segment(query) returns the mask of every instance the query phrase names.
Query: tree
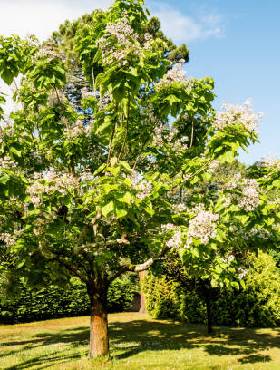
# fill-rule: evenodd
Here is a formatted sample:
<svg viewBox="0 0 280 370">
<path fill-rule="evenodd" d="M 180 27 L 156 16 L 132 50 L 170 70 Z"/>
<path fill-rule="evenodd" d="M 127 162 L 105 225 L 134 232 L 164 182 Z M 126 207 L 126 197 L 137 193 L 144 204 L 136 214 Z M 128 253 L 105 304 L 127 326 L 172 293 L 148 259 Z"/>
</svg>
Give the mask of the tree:
<svg viewBox="0 0 280 370">
<path fill-rule="evenodd" d="M 1 39 L 0 75 L 8 84 L 21 75 L 21 83 L 13 99 L 21 105 L 10 117 L 1 130 L 1 145 L 0 149 L 1 239 L 8 252 L 15 256 L 17 274 L 34 281 L 63 282 L 72 276 L 77 277 L 86 284 L 92 308 L 91 321 L 90 356 L 108 355 L 109 349 L 107 313 L 107 291 L 112 281 L 126 271 L 139 272 L 146 269 L 176 244 L 182 246 L 186 242 L 184 261 L 191 256 L 193 269 L 210 261 L 215 261 L 217 272 L 221 261 L 213 256 L 218 247 L 229 235 L 223 226 L 216 235 L 215 226 L 219 215 L 229 223 L 232 216 L 239 225 L 247 222 L 246 208 L 226 207 L 223 203 L 224 192 L 215 204 L 215 214 L 209 212 L 214 202 L 203 194 L 188 193 L 199 183 L 207 180 L 214 161 L 224 163 L 231 162 L 236 156 L 239 149 L 256 140 L 254 125 L 258 117 L 247 106 L 217 115 L 211 105 L 214 98 L 212 79 L 187 79 L 183 69 L 188 53 L 186 46 L 175 47 L 160 31 L 156 18 L 149 18 L 141 0 L 117 0 L 107 12 L 97 11 L 73 23 L 66 22 L 51 39 L 41 45 L 35 39 L 14 41 L 15 36 Z M 198 212 L 206 217 L 209 224 L 204 237 L 207 243 L 200 243 L 194 232 L 194 220 L 199 221 Z M 192 207 L 204 202 L 206 209 Z M 191 236 L 193 248 L 185 240 Z M 185 211 L 183 203 L 192 209 Z M 223 254 L 229 253 L 226 246 Z"/>
</svg>

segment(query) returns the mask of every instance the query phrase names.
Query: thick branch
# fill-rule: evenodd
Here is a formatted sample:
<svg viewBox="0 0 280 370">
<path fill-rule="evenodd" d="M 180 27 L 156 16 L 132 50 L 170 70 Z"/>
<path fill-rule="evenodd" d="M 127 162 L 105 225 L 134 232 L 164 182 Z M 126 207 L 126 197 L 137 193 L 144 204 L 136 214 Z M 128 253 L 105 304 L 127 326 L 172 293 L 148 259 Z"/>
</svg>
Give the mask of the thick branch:
<svg viewBox="0 0 280 370">
<path fill-rule="evenodd" d="M 152 266 L 152 264 L 156 261 L 152 258 L 149 259 L 142 264 L 136 265 L 134 268 L 134 272 L 139 272 L 147 270 L 148 268 Z"/>
</svg>

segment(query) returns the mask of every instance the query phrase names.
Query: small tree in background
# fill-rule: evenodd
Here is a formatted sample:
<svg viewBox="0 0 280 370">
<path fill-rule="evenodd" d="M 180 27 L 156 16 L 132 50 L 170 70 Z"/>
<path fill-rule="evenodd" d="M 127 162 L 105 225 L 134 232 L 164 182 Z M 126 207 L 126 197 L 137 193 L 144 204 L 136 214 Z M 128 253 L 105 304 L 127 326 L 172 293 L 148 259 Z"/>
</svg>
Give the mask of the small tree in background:
<svg viewBox="0 0 280 370">
<path fill-rule="evenodd" d="M 275 219 L 276 215 L 273 208 L 268 210 L 266 203 L 259 195 L 258 182 L 244 178 L 240 186 L 221 190 L 213 197 L 209 186 L 201 193 L 201 184 L 210 184 L 213 165 L 231 162 L 236 158 L 239 148 L 245 148 L 256 139 L 255 126 L 258 116 L 248 107 L 229 107 L 225 112 L 216 114 L 211 105 L 214 98 L 212 79 L 188 79 L 182 69 L 189 55 L 185 46 L 175 47 L 160 31 L 157 19 L 150 18 L 141 1 L 117 0 L 107 12 L 96 11 L 72 24 L 68 22 L 47 42 L 41 45 L 33 39 L 21 40 L 14 36 L 0 39 L 0 75 L 8 85 L 21 73 L 21 84 L 14 97 L 20 106 L 10 117 L 1 129 L 0 153 L 1 157 L 0 178 L 1 239 L 4 246 L 16 259 L 16 271 L 23 277 L 38 281 L 63 281 L 74 275 L 86 284 L 91 304 L 91 325 L 90 356 L 107 355 L 109 351 L 107 311 L 107 291 L 112 281 L 126 271 L 139 272 L 148 268 L 170 248 L 181 247 L 183 261 L 199 274 L 209 265 L 214 282 L 221 272 L 222 259 L 231 255 L 232 243 L 226 241 L 233 237 L 241 251 L 249 245 L 240 242 L 235 231 L 261 227 L 264 219 Z"/>
</svg>

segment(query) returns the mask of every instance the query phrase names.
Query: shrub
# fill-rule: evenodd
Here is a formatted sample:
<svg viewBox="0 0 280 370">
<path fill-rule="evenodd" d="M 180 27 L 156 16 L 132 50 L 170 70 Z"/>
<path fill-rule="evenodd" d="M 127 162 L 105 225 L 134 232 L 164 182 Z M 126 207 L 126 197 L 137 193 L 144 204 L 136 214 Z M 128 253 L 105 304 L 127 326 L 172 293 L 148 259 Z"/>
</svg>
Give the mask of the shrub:
<svg viewBox="0 0 280 370">
<path fill-rule="evenodd" d="M 260 253 L 258 258 L 252 256 L 249 262 L 253 265 L 249 270 L 245 280 L 246 284 L 246 288 L 238 290 L 234 289 L 222 291 L 218 300 L 214 302 L 213 309 L 215 323 L 222 324 L 244 326 L 258 326 L 256 327 L 276 326 L 280 326 L 280 274 L 279 270 L 276 266 L 276 262 L 271 256 L 264 253 Z"/>
<path fill-rule="evenodd" d="M 64 288 L 55 286 L 51 286 L 37 290 L 33 288 L 21 285 L 17 295 L 13 297 L 2 295 L 0 302 L 0 322 L 5 323 L 27 322 L 67 316 L 73 316 L 88 315 L 90 312 L 90 304 L 85 285 L 77 279 L 72 279 L 68 287 Z M 135 295 L 138 289 L 137 280 L 134 275 L 126 275 L 115 280 L 110 287 L 108 294 L 110 312 L 117 312 L 129 309 L 132 304 Z"/>
<path fill-rule="evenodd" d="M 271 256 L 261 252 L 258 257 L 251 256 L 248 260 L 250 266 L 245 280 L 246 285 L 244 289 L 223 288 L 220 291 L 217 298 L 211 302 L 213 324 L 223 325 L 269 327 L 280 325 L 280 271 L 276 266 L 276 262 Z M 206 307 L 204 301 L 195 289 L 187 288 L 181 284 L 163 275 L 159 277 L 154 276 L 150 273 L 144 281 L 143 288 L 145 293 L 147 308 L 148 312 L 155 318 L 170 318 L 182 320 L 193 323 L 205 323 L 207 319 Z"/>
</svg>

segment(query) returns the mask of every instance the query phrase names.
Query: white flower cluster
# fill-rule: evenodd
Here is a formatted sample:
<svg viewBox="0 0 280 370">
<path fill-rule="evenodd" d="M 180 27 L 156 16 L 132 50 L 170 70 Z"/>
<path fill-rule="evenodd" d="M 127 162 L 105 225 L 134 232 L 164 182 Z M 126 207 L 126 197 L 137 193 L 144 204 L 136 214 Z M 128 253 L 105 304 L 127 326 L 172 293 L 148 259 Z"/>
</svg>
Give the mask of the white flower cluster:
<svg viewBox="0 0 280 370">
<path fill-rule="evenodd" d="M 243 105 L 238 105 L 226 104 L 223 106 L 224 110 L 217 113 L 216 119 L 213 126 L 219 130 L 222 130 L 229 126 L 236 124 L 242 124 L 247 131 L 252 132 L 256 131 L 258 127 L 260 120 L 262 117 L 262 113 L 255 113 L 253 110 L 250 102 L 246 101 Z"/>
<path fill-rule="evenodd" d="M 133 40 L 137 40 L 137 35 L 135 35 L 131 26 L 128 19 L 126 13 L 121 21 L 113 23 L 107 25 L 105 30 L 106 34 L 97 41 L 97 45 L 102 51 L 103 60 L 105 63 L 109 63 L 113 61 L 117 61 L 122 63 L 123 65 L 126 64 L 126 58 L 128 51 L 133 45 Z M 116 37 L 119 47 L 112 45 L 109 48 L 107 38 L 109 34 Z M 139 51 L 134 48 L 134 52 L 136 53 Z"/>
<path fill-rule="evenodd" d="M 51 170 L 43 173 L 44 174 L 36 173 L 34 175 L 34 180 L 32 184 L 27 188 L 27 192 L 30 197 L 32 202 L 35 206 L 39 206 L 42 202 L 42 194 L 46 193 L 49 194 L 57 191 L 63 194 L 65 194 L 71 189 L 75 188 L 79 188 L 80 183 L 78 178 L 74 177 L 71 173 L 58 173 L 52 170 Z"/>
<path fill-rule="evenodd" d="M 179 229 L 177 229 L 172 237 L 166 242 L 166 246 L 171 249 L 174 248 L 178 248 L 180 246 L 181 240 L 181 233 Z"/>
<path fill-rule="evenodd" d="M 168 232 L 173 231 L 173 234 L 171 238 L 166 242 L 166 246 L 171 249 L 173 248 L 177 248 L 180 246 L 181 240 L 181 232 L 178 226 L 174 226 L 176 225 L 169 223 L 167 224 L 161 225 L 161 230 L 164 232 Z"/>
<path fill-rule="evenodd" d="M 187 208 L 185 204 L 183 203 L 177 203 L 172 205 L 172 209 L 174 213 L 180 213 L 186 211 Z"/>
<path fill-rule="evenodd" d="M 270 157 L 272 158 L 264 158 L 260 161 L 257 163 L 259 167 L 263 167 L 270 168 L 278 170 L 280 170 L 280 160 L 276 158 Z"/>
<path fill-rule="evenodd" d="M 80 176 L 80 180 L 83 182 L 92 181 L 94 179 L 94 175 L 89 171 L 83 171 Z"/>
<path fill-rule="evenodd" d="M 130 38 L 133 36 L 134 32 L 127 18 L 125 17 L 124 17 L 121 22 L 114 23 L 106 25 L 106 32 L 116 37 L 119 43 L 122 44 L 126 44 L 128 40 L 128 38 Z"/>
<path fill-rule="evenodd" d="M 141 180 L 136 189 L 140 191 L 137 193 L 137 197 L 142 200 L 146 198 L 150 193 L 152 189 L 152 186 L 150 182 L 146 180 Z"/>
<path fill-rule="evenodd" d="M 15 236 L 11 234 L 7 233 L 0 233 L 0 240 L 5 243 L 6 246 L 9 247 L 14 245 L 16 240 Z"/>
<path fill-rule="evenodd" d="M 247 179 L 242 190 L 242 195 L 240 200 L 239 201 L 239 207 L 247 211 L 251 211 L 255 209 L 259 204 L 259 186 L 257 181 L 253 179 Z"/>
<path fill-rule="evenodd" d="M 1 168 L 6 169 L 11 169 L 16 167 L 16 164 L 10 157 L 6 156 L 2 158 L 0 158 L 0 170 Z"/>
<path fill-rule="evenodd" d="M 84 126 L 83 121 L 81 120 L 77 120 L 74 125 L 71 126 L 64 129 L 64 133 L 65 137 L 69 140 L 73 139 L 79 136 L 86 135 L 88 132 L 90 128 L 90 126 Z"/>
<path fill-rule="evenodd" d="M 122 65 L 127 65 L 127 55 L 131 53 L 136 56 L 139 56 L 143 50 L 148 50 L 152 48 L 153 37 L 148 33 L 144 34 L 143 43 L 141 37 L 140 39 L 131 26 L 128 16 L 127 12 L 124 12 L 121 20 L 117 21 L 118 22 L 108 24 L 105 29 L 105 33 L 97 42 L 97 46 L 101 49 L 102 53 L 103 63 L 109 63 L 117 61 Z M 115 36 L 118 45 L 115 45 L 108 41 L 108 36 Z"/>
<path fill-rule="evenodd" d="M 250 230 L 246 232 L 247 233 L 243 236 L 244 238 L 244 239 L 248 240 L 253 237 L 256 237 L 262 239 L 269 239 L 270 235 L 269 231 L 262 228 L 260 229 L 255 227 Z"/>
<path fill-rule="evenodd" d="M 187 246 L 189 246 L 194 238 L 200 240 L 202 244 L 208 244 L 209 240 L 216 236 L 216 224 L 219 219 L 219 215 L 205 210 L 201 209 L 194 218 L 190 220 L 189 225 Z"/>
<path fill-rule="evenodd" d="M 223 184 L 222 188 L 226 190 L 232 190 L 237 189 L 240 185 L 242 177 L 240 172 L 235 172 L 231 177 L 229 181 L 224 184 Z"/>
<path fill-rule="evenodd" d="M 188 148 L 189 137 L 185 136 L 179 137 L 175 142 L 173 141 L 176 136 L 178 132 L 177 128 L 173 127 L 174 126 L 169 127 L 165 125 L 161 124 L 155 128 L 153 138 L 153 145 L 157 146 L 161 146 L 165 143 L 168 143 L 167 144 L 172 142 L 172 149 L 176 152 L 182 151 L 183 150 L 187 150 Z"/>
<path fill-rule="evenodd" d="M 132 186 L 136 191 L 137 189 L 137 195 L 136 193 L 137 198 L 142 200 L 146 198 L 150 193 L 152 189 L 152 184 L 148 181 L 142 178 L 141 173 L 140 175 L 137 171 L 133 171 L 129 177 L 132 182 Z"/>
<path fill-rule="evenodd" d="M 231 254 L 227 255 L 226 257 L 222 258 L 222 261 L 225 263 L 229 264 L 233 261 L 235 260 L 235 256 Z"/>
<path fill-rule="evenodd" d="M 220 162 L 217 160 L 212 160 L 209 165 L 209 171 L 213 173 L 214 173 L 218 170 L 220 166 Z"/>
<path fill-rule="evenodd" d="M 238 274 L 239 279 L 243 279 L 248 274 L 248 270 L 244 268 L 238 268 L 237 272 Z"/>
<path fill-rule="evenodd" d="M 175 82 L 181 83 L 185 83 L 186 87 L 192 88 L 193 80 L 189 78 L 188 79 L 184 70 L 184 65 L 185 61 L 183 60 L 178 63 L 174 64 L 170 70 L 166 73 L 156 85 L 156 86 L 159 90 L 160 88 Z"/>
</svg>

